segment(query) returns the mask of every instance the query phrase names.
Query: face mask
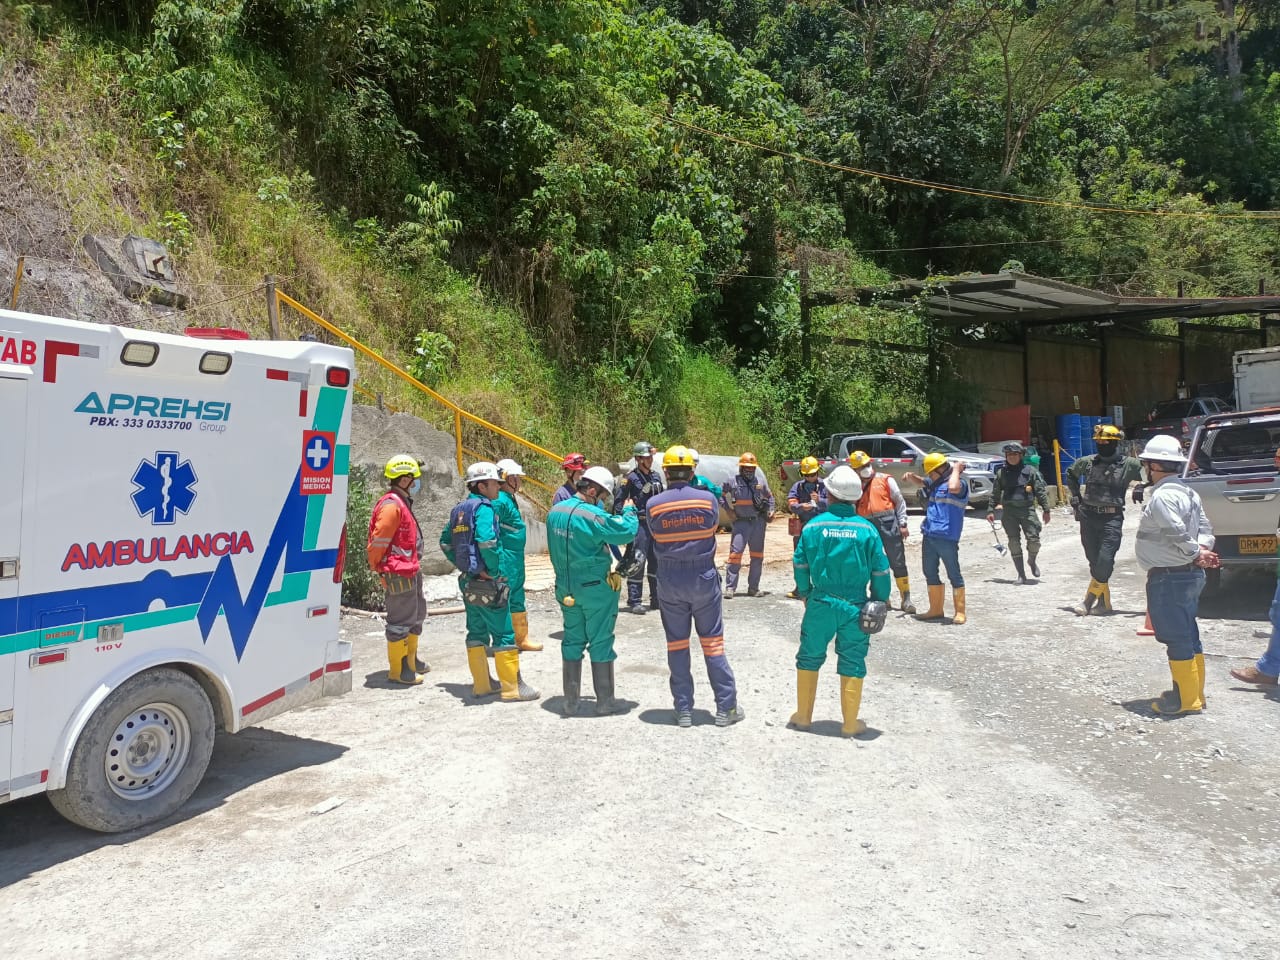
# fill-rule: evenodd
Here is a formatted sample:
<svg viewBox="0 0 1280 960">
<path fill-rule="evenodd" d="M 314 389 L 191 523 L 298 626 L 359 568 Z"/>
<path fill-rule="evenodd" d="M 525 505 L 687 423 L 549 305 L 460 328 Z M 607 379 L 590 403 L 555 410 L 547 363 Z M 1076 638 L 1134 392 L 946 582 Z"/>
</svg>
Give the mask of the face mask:
<svg viewBox="0 0 1280 960">
<path fill-rule="evenodd" d="M 420 479 L 415 478 L 412 482 L 409 488 L 409 493 L 411 496 L 417 494 L 421 488 L 421 483 Z"/>
<path fill-rule="evenodd" d="M 873 475 L 874 471 L 872 467 L 866 467 L 856 471 L 859 476 L 864 479 L 870 479 Z"/>
<path fill-rule="evenodd" d="M 1105 458 L 1109 458 L 1115 454 L 1117 445 L 1114 441 L 1110 442 L 1100 442 L 1096 443 L 1098 455 Z"/>
</svg>

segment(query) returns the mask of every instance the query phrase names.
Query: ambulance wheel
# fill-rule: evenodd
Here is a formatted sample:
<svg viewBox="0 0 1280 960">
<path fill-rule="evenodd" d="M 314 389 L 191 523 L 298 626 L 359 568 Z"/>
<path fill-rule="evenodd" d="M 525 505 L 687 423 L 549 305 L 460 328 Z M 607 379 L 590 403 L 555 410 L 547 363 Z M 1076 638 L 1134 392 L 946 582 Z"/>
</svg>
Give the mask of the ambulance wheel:
<svg viewBox="0 0 1280 960">
<path fill-rule="evenodd" d="M 107 833 L 132 829 L 170 816 L 188 800 L 203 777 L 212 754 L 215 726 L 213 711 L 203 688 L 187 674 L 171 668 L 155 668 L 134 676 L 120 686 L 97 708 L 74 746 L 64 788 L 48 792 L 51 803 L 64 817 L 86 828 Z"/>
</svg>

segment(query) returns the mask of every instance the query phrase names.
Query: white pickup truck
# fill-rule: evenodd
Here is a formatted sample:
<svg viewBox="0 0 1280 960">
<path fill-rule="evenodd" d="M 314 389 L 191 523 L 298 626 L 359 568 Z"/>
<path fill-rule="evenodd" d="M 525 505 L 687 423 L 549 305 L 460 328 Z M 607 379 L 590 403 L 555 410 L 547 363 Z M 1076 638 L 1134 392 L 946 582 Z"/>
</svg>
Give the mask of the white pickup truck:
<svg viewBox="0 0 1280 960">
<path fill-rule="evenodd" d="M 1224 566 L 1274 565 L 1277 558 L 1277 525 L 1280 514 L 1280 480 L 1274 456 L 1280 445 L 1280 410 L 1272 410 L 1232 413 L 1207 418 L 1194 435 L 1183 480 L 1199 494 L 1216 538 L 1216 549 Z"/>
</svg>

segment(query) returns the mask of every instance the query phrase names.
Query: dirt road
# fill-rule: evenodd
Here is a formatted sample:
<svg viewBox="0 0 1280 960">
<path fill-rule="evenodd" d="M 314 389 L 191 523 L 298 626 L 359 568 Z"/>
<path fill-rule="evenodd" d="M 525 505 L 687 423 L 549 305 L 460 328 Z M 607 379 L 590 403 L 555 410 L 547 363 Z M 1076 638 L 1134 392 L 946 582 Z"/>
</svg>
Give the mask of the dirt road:
<svg viewBox="0 0 1280 960">
<path fill-rule="evenodd" d="M 1144 608 L 1129 527 L 1113 592 L 1122 613 L 1079 620 L 1067 612 L 1088 581 L 1073 522 L 1059 515 L 1046 532 L 1042 584 L 1018 587 L 979 514 L 970 518 L 961 554 L 970 588 L 968 625 L 925 625 L 896 616 L 873 643 L 862 716 L 873 728 L 868 740 L 841 740 L 834 660 L 824 669 L 812 734 L 789 731 L 800 604 L 785 599 L 790 567 L 772 562 L 765 571 L 766 598 L 737 598 L 726 605 L 727 647 L 748 719 L 729 730 L 713 727 L 704 677 L 695 728 L 674 727 L 658 616 L 619 616 L 618 694 L 635 704 L 625 716 L 561 718 L 557 645 L 523 657 L 523 672 L 545 695 L 536 705 L 471 701 L 458 617 L 431 620 L 424 643 L 433 671 L 421 688 L 388 689 L 379 624 L 349 617 L 343 627 L 357 642 L 358 681 L 352 695 L 280 717 L 267 727 L 220 739 L 208 777 L 180 821 L 117 838 L 89 834 L 58 819 L 41 797 L 0 807 L 0 913 L 10 956 L 242 958 L 648 956 L 1102 958 L 1277 957 L 1280 918 L 1280 699 L 1234 684 L 1226 670 L 1255 654 L 1272 584 L 1261 576 L 1229 579 L 1226 599 L 1204 604 L 1202 626 L 1210 668 L 1206 715 L 1157 721 L 1145 706 L 1169 682 L 1160 646 L 1135 635 Z M 532 631 L 547 636 L 560 628 L 551 594 L 533 594 Z M 786 554 L 782 524 L 773 525 L 771 555 Z M 909 558 L 918 572 L 918 537 Z"/>
</svg>

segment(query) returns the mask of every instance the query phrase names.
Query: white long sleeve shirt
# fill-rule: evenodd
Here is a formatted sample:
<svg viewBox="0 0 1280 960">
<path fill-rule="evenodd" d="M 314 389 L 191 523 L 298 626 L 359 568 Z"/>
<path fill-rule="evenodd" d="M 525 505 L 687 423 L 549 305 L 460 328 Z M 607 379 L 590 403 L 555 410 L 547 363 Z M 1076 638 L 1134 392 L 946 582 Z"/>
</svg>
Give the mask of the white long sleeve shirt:
<svg viewBox="0 0 1280 960">
<path fill-rule="evenodd" d="M 1136 538 L 1136 555 L 1141 569 L 1182 566 L 1195 560 L 1201 547 L 1212 550 L 1216 541 L 1197 492 L 1173 477 L 1167 477 L 1148 488 Z"/>
</svg>

